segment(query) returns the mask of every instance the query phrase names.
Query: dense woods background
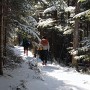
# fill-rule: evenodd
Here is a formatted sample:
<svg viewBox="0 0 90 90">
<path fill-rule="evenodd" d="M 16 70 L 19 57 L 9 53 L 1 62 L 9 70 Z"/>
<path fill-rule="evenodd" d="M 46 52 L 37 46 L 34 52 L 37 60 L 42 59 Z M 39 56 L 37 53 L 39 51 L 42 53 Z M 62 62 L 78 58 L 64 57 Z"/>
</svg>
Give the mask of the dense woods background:
<svg viewBox="0 0 90 90">
<path fill-rule="evenodd" d="M 11 52 L 9 48 L 15 45 L 21 45 L 22 39 L 25 37 L 29 38 L 32 42 L 32 49 L 36 48 L 35 47 L 35 43 L 38 43 L 40 39 L 43 35 L 46 35 L 50 43 L 49 61 L 50 59 L 53 63 L 53 61 L 57 61 L 60 65 L 61 63 L 68 66 L 76 67 L 76 70 L 80 71 L 81 66 L 82 67 L 82 71 L 88 71 L 89 73 L 90 63 L 90 18 L 90 0 L 64 0 L 66 1 L 60 0 L 0 0 L 0 74 L 3 75 L 3 69 L 6 64 L 9 64 L 5 62 L 7 62 L 13 59 L 15 61 L 13 57 L 17 57 L 17 60 L 21 59 L 20 58 L 14 55 L 15 54 Z"/>
</svg>

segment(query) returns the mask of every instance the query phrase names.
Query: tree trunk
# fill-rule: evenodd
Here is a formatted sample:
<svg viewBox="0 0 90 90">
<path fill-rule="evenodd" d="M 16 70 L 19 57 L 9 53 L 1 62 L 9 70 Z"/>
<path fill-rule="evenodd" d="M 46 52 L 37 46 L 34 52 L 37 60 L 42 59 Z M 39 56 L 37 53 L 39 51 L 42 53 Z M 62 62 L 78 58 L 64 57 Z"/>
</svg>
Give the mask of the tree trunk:
<svg viewBox="0 0 90 90">
<path fill-rule="evenodd" d="M 3 65 L 3 61 L 2 56 L 3 58 L 3 0 L 1 0 L 0 3 L 0 75 L 3 75 L 3 67 L 2 69 Z"/>
<path fill-rule="evenodd" d="M 8 2 L 9 4 L 8 0 L 7 0 L 4 2 L 4 6 L 3 9 L 4 13 L 3 26 L 4 24 L 3 31 L 3 44 L 4 48 L 3 53 L 5 57 L 6 55 L 6 49 L 7 37 L 6 38 L 7 34 L 7 28 L 8 16 L 7 18 L 8 14 Z"/>
<path fill-rule="evenodd" d="M 78 36 L 79 32 L 78 34 L 79 30 L 78 32 L 79 24 L 79 19 L 77 17 L 75 20 L 75 27 L 73 35 L 73 46 L 74 50 L 76 50 L 79 44 L 78 41 L 79 43 L 78 39 L 79 41 L 79 36 L 78 38 L 79 34 Z M 77 66 L 77 60 L 74 59 L 74 54 L 72 57 L 72 64 L 73 66 Z M 74 13 L 78 14 L 79 12 L 79 3 L 76 3 L 76 12 Z"/>
</svg>

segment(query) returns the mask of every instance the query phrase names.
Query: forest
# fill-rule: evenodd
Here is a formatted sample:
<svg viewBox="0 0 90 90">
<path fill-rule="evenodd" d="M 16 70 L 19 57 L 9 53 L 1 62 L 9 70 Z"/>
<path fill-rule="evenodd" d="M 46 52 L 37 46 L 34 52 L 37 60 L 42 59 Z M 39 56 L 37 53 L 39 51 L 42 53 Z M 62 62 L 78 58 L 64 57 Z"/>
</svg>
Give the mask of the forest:
<svg viewBox="0 0 90 90">
<path fill-rule="evenodd" d="M 12 59 L 15 63 L 19 63 L 20 61 L 20 57 L 16 56 L 10 49 L 10 47 L 13 47 L 17 45 L 21 45 L 22 39 L 25 37 L 29 38 L 32 43 L 31 48 L 32 52 L 34 53 L 36 47 L 42 36 L 46 35 L 50 43 L 49 60 L 52 62 L 56 61 L 60 64 L 71 67 L 75 67 L 75 69 L 79 72 L 81 72 L 90 73 L 90 0 L 0 0 L 0 75 L 3 75 L 3 68 L 5 68 L 8 64 L 8 63 L 12 62 Z"/>
</svg>

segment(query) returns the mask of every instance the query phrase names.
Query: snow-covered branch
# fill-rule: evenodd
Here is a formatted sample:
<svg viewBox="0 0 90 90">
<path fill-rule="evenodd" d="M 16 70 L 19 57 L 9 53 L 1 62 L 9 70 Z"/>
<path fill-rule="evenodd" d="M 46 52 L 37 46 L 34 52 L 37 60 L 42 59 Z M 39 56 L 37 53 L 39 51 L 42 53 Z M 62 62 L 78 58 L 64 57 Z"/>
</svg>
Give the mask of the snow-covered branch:
<svg viewBox="0 0 90 90">
<path fill-rule="evenodd" d="M 90 13 L 90 9 L 88 10 L 87 10 L 83 12 L 77 14 L 72 18 L 80 18 L 81 16 L 85 16 L 89 11 Z"/>
<path fill-rule="evenodd" d="M 28 25 L 21 24 L 19 21 L 15 20 L 13 21 L 18 23 L 18 28 L 22 29 L 26 32 L 33 35 L 35 37 L 40 41 L 40 39 L 38 35 L 37 34 L 34 29 L 30 29 L 32 28 Z"/>
</svg>

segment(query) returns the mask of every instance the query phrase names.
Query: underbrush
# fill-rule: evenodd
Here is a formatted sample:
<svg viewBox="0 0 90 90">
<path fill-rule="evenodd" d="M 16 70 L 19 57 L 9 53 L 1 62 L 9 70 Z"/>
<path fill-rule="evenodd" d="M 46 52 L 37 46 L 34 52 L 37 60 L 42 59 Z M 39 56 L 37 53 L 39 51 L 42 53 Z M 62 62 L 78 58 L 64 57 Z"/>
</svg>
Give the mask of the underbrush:
<svg viewBox="0 0 90 90">
<path fill-rule="evenodd" d="M 3 57 L 3 67 L 6 69 L 14 69 L 18 67 L 21 67 L 21 64 L 23 61 L 22 57 L 15 54 L 14 50 L 14 46 L 7 46 L 6 49 L 6 56 Z"/>
</svg>

